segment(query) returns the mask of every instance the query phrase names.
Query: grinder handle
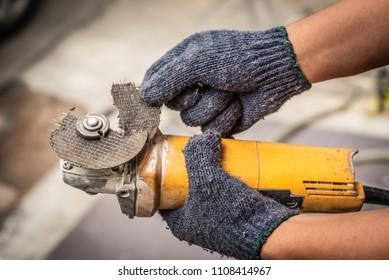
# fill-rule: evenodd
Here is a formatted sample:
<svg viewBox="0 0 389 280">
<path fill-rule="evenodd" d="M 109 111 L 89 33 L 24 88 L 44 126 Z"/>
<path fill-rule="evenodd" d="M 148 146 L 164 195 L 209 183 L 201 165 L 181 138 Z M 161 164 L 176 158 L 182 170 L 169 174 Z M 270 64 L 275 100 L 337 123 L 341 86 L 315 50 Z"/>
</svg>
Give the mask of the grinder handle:
<svg viewBox="0 0 389 280">
<path fill-rule="evenodd" d="M 265 192 L 274 198 L 290 196 L 292 204 L 296 201 L 301 201 L 298 205 L 301 211 L 314 212 L 345 212 L 359 210 L 364 203 L 364 194 L 362 185 L 355 182 L 352 161 L 352 157 L 357 151 L 352 149 L 297 145 L 228 139 L 222 139 L 221 166 L 231 175 L 240 179 L 252 188 Z M 151 203 L 150 198 L 152 193 L 153 208 L 158 209 L 176 209 L 183 206 L 188 193 L 188 180 L 184 156 L 182 151 L 190 137 L 161 135 L 156 138 L 155 144 L 142 161 L 139 171 L 139 176 L 148 188 L 141 190 L 142 195 L 138 195 L 137 203 L 139 214 L 143 210 L 142 204 Z"/>
</svg>

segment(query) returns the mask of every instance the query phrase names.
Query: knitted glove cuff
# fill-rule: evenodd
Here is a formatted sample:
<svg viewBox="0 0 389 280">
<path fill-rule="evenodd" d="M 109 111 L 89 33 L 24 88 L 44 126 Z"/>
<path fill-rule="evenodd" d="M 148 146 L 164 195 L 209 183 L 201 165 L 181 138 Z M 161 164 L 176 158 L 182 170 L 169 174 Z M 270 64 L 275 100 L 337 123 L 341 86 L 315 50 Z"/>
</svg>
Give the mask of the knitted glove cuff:
<svg viewBox="0 0 389 280">
<path fill-rule="evenodd" d="M 258 51 L 260 54 L 255 67 L 249 70 L 250 75 L 250 81 L 254 83 L 258 87 L 250 92 L 240 94 L 239 98 L 243 108 L 243 117 L 235 124 L 231 134 L 235 134 L 243 131 L 249 128 L 258 121 L 268 115 L 277 111 L 286 101 L 302 92 L 311 88 L 311 85 L 303 73 L 296 61 L 296 57 L 291 43 L 288 37 L 285 27 L 277 27 L 264 32 L 261 37 L 262 39 L 261 47 Z M 272 43 L 270 44 L 266 43 L 269 39 Z"/>
<path fill-rule="evenodd" d="M 223 30 L 217 31 L 210 31 L 198 34 L 202 39 L 204 46 L 198 46 L 192 50 L 187 50 L 186 56 L 191 58 L 191 72 L 184 71 L 177 73 L 173 79 L 176 81 L 199 82 L 220 90 L 225 90 L 240 93 L 250 93 L 259 89 L 263 92 L 267 91 L 276 93 L 289 92 L 293 89 L 296 94 L 309 89 L 311 85 L 302 72 L 296 61 L 296 57 L 285 27 L 281 26 L 264 31 L 258 32 L 248 32 Z M 165 81 L 171 85 L 171 82 Z"/>
<path fill-rule="evenodd" d="M 229 246 L 224 245 L 219 251 L 227 250 L 225 254 L 238 259 L 262 259 L 260 254 L 263 246 L 266 243 L 267 239 L 279 225 L 290 218 L 299 214 L 299 212 L 295 210 L 291 210 L 283 206 L 277 205 L 275 213 L 267 212 L 269 217 L 265 217 L 263 214 L 251 217 L 250 219 L 244 223 L 239 223 L 239 228 L 232 228 L 227 231 L 225 235 L 226 239 L 226 243 L 229 243 Z M 269 205 L 273 204 L 273 206 L 278 203 L 274 201 L 269 201 L 272 199 L 265 198 L 265 203 Z"/>
<path fill-rule="evenodd" d="M 290 50 L 289 55 L 291 61 L 293 66 L 293 69 L 301 84 L 304 90 L 309 90 L 312 86 L 310 82 L 308 80 L 303 73 L 296 60 L 296 56 L 293 47 L 292 43 L 291 43 L 285 27 L 281 26 L 282 27 L 276 27 L 276 29 L 279 28 L 284 35 L 284 39 L 288 45 Z"/>
<path fill-rule="evenodd" d="M 149 68 L 142 83 L 141 90 L 142 97 L 149 105 L 161 105 L 168 102 L 189 87 L 201 84 L 206 85 L 218 90 L 229 91 L 237 93 L 250 93 L 256 90 L 275 92 L 281 93 L 286 91 L 299 93 L 310 88 L 310 84 L 303 74 L 296 62 L 295 55 L 287 34 L 285 27 L 276 27 L 268 30 L 259 32 L 227 30 L 216 30 L 197 33 L 187 38 L 166 54 Z"/>
<path fill-rule="evenodd" d="M 258 250 L 258 255 L 255 256 L 259 258 L 257 259 L 261 259 L 261 255 L 260 254 L 262 250 L 263 245 L 265 244 L 268 238 L 279 225 L 290 218 L 294 216 L 299 215 L 299 212 L 290 210 L 289 213 L 269 226 L 269 228 L 260 235 L 258 243 L 259 243 Z"/>
</svg>

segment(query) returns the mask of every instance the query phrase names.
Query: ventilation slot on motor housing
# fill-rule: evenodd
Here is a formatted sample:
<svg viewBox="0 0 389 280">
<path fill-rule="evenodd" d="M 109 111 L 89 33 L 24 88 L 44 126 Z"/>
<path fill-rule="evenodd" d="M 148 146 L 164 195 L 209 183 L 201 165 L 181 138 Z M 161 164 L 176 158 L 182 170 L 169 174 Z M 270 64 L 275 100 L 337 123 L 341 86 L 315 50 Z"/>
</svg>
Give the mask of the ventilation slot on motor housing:
<svg viewBox="0 0 389 280">
<path fill-rule="evenodd" d="M 355 187 L 354 183 L 344 182 L 332 182 L 312 181 L 303 181 L 306 191 L 308 195 L 317 196 L 358 196 L 358 193 Z"/>
</svg>

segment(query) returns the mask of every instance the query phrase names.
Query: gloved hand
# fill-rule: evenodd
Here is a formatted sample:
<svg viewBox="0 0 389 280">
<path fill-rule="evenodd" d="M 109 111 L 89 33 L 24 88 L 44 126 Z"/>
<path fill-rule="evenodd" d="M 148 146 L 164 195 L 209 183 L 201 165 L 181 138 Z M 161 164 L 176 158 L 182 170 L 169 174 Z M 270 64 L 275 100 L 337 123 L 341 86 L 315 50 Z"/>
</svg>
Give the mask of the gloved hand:
<svg viewBox="0 0 389 280">
<path fill-rule="evenodd" d="M 179 239 L 237 259 L 260 259 L 260 252 L 263 244 L 274 229 L 291 216 L 298 214 L 296 210 L 291 210 L 272 199 L 265 197 L 236 178 L 231 176 L 224 171 L 219 163 L 220 159 L 221 145 L 220 135 L 214 131 L 206 131 L 205 133 L 191 138 L 184 149 L 185 158 L 189 181 L 189 194 L 183 207 L 176 210 L 160 210 L 160 214 L 166 221 L 173 234 Z"/>
<path fill-rule="evenodd" d="M 169 108 L 181 111 L 182 120 L 189 126 L 201 126 L 203 131 L 207 129 L 213 129 L 226 136 L 246 130 L 263 117 L 278 110 L 285 101 L 311 87 L 310 83 L 305 77 L 296 62 L 294 52 L 286 31 L 284 27 L 277 27 L 263 32 L 249 32 L 222 30 L 218 31 L 209 31 L 195 34 L 189 37 L 168 52 L 148 69 L 140 88 L 142 99 L 150 105 L 159 106 L 165 103 Z"/>
</svg>

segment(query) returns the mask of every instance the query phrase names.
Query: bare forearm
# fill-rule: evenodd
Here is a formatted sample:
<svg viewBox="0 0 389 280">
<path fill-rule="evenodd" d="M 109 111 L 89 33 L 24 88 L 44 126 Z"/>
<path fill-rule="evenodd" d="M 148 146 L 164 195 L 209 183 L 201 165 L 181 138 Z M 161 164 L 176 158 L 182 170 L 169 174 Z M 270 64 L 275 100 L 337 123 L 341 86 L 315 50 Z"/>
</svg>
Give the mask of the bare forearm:
<svg viewBox="0 0 389 280">
<path fill-rule="evenodd" d="M 317 13 L 296 22 L 287 27 L 287 30 L 295 52 L 297 61 L 308 80 L 312 83 L 358 74 L 363 72 L 389 63 L 389 0 L 377 0 L 373 1 L 359 0 L 343 0 Z"/>
<path fill-rule="evenodd" d="M 300 215 L 291 218 L 279 226 L 271 235 L 263 247 L 261 255 L 263 259 L 389 259 L 389 209 L 384 209 L 380 210 L 376 210 L 339 214 Z"/>
</svg>

